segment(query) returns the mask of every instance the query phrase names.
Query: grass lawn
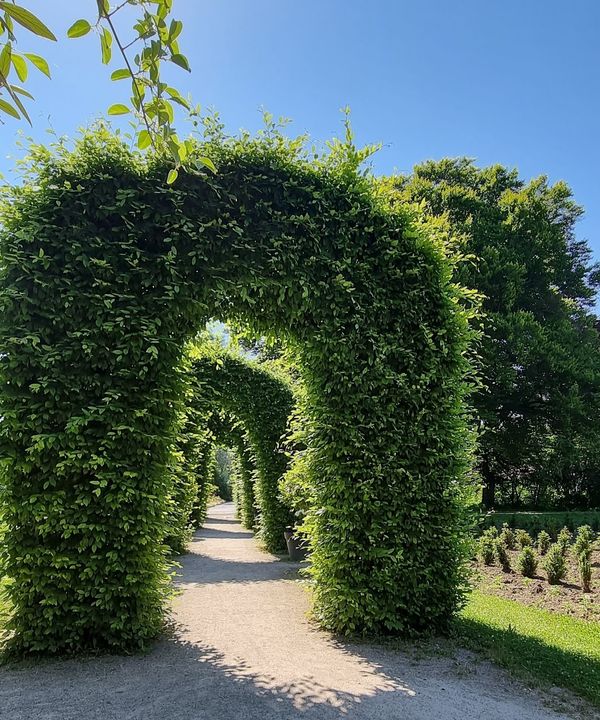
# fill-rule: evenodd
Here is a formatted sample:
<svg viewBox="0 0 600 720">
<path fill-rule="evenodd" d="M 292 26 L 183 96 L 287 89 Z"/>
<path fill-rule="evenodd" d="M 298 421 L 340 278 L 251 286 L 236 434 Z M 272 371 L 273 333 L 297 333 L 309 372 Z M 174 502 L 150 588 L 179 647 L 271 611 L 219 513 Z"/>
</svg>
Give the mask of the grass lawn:
<svg viewBox="0 0 600 720">
<path fill-rule="evenodd" d="M 600 624 L 577 619 L 525 605 L 509 600 L 473 591 L 469 601 L 456 623 L 459 642 L 468 648 L 482 652 L 495 662 L 527 680 L 536 680 L 568 689 L 592 702 L 595 706 L 600 707 Z"/>
</svg>

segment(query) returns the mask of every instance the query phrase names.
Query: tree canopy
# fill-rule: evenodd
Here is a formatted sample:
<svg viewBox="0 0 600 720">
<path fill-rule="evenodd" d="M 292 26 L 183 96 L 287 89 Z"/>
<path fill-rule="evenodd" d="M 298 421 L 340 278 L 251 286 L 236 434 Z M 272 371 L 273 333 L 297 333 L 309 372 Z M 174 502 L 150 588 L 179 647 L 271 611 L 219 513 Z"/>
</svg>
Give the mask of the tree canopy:
<svg viewBox="0 0 600 720">
<path fill-rule="evenodd" d="M 427 214 L 438 216 L 447 215 L 456 233 L 464 238 L 464 251 L 473 257 L 458 267 L 458 277 L 466 286 L 476 288 L 483 296 L 482 326 L 485 331 L 479 349 L 482 386 L 474 398 L 480 426 L 479 465 L 486 486 L 485 503 L 527 501 L 536 503 L 596 504 L 600 499 L 600 434 L 597 427 L 600 414 L 600 346 L 597 318 L 591 310 L 600 280 L 599 264 L 593 264 L 589 245 L 575 236 L 575 224 L 582 212 L 564 181 L 550 186 L 544 176 L 525 183 L 512 171 L 497 165 L 479 170 L 469 159 L 445 160 L 418 165 L 411 176 L 391 180 L 402 200 L 421 202 Z"/>
</svg>

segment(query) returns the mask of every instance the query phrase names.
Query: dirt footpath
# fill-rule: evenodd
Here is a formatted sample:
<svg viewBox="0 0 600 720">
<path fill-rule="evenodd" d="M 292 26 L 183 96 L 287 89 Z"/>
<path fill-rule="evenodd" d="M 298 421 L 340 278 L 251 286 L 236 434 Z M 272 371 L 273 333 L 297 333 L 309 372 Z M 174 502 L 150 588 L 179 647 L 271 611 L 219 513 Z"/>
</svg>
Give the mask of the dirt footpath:
<svg viewBox="0 0 600 720">
<path fill-rule="evenodd" d="M 0 670 L 0 720 L 197 720 L 279 720 L 292 719 L 319 720 L 528 720 L 554 720 L 573 717 L 543 705 L 540 695 L 509 679 L 504 672 L 465 653 L 424 657 L 415 652 L 401 653 L 374 646 L 340 642 L 311 626 L 306 618 L 308 596 L 297 580 L 297 566 L 261 552 L 252 536 L 234 520 L 231 503 L 211 508 L 207 525 L 195 538 L 183 563 L 180 595 L 175 602 L 176 634 L 143 657 L 107 657 L 98 659 L 45 662 L 33 667 Z"/>
</svg>

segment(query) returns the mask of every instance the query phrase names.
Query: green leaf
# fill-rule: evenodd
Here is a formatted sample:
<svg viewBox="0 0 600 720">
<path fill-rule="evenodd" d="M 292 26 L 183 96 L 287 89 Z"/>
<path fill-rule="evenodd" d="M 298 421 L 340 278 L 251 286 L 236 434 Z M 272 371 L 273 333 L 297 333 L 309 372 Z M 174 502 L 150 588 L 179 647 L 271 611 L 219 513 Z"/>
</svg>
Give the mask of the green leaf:
<svg viewBox="0 0 600 720">
<path fill-rule="evenodd" d="M 0 111 L 1 111 L 17 119 L 20 119 L 20 116 L 16 109 L 6 101 L 0 98 Z"/>
<path fill-rule="evenodd" d="M 167 87 L 166 92 L 168 93 L 172 100 L 185 108 L 189 110 L 191 107 L 190 103 L 184 98 L 181 95 L 177 89 L 171 87 Z"/>
<path fill-rule="evenodd" d="M 91 25 L 87 20 L 83 19 L 78 19 L 68 30 L 66 35 L 70 38 L 76 38 L 84 36 L 91 31 Z"/>
<path fill-rule="evenodd" d="M 176 169 L 171 169 L 168 174 L 167 179 L 167 184 L 171 185 L 175 182 L 178 176 L 178 170 Z"/>
<path fill-rule="evenodd" d="M 49 66 L 46 60 L 42 57 L 38 55 L 31 53 L 24 53 L 25 57 L 40 71 L 48 77 L 51 77 Z"/>
<path fill-rule="evenodd" d="M 4 1 L 0 1 L 0 8 L 16 22 L 38 36 L 54 41 L 58 40 L 56 37 L 40 19 L 28 10 L 12 3 Z"/>
<path fill-rule="evenodd" d="M 137 146 L 141 149 L 145 149 L 151 145 L 151 138 L 150 133 L 146 130 L 142 130 L 138 135 Z"/>
<path fill-rule="evenodd" d="M 103 64 L 107 64 L 110 62 L 112 55 L 112 50 L 111 50 L 113 39 L 111 32 L 106 28 L 104 28 L 100 37 L 101 44 L 102 62 Z"/>
<path fill-rule="evenodd" d="M 109 107 L 108 112 L 109 115 L 120 115 L 127 114 L 131 111 L 126 105 L 122 104 L 114 104 Z"/>
<path fill-rule="evenodd" d="M 25 89 L 15 85 L 12 85 L 12 90 L 16 93 L 20 94 L 31 99 L 34 99 L 34 96 L 32 95 L 27 91 Z"/>
<path fill-rule="evenodd" d="M 111 80 L 116 81 L 123 79 L 127 79 L 131 78 L 131 74 L 129 70 L 125 68 L 123 69 L 119 69 L 114 71 L 111 75 Z"/>
<path fill-rule="evenodd" d="M 7 42 L 0 53 L 0 74 L 6 79 L 10 71 L 12 49 L 11 48 L 11 44 Z"/>
<path fill-rule="evenodd" d="M 213 162 L 210 158 L 206 157 L 199 157 L 198 162 L 209 169 L 214 173 L 217 173 L 217 169 Z"/>
<path fill-rule="evenodd" d="M 178 20 L 172 20 L 170 25 L 169 32 L 169 40 L 172 41 L 176 39 L 180 34 L 183 28 L 183 23 Z"/>
<path fill-rule="evenodd" d="M 30 117 L 25 107 L 19 97 L 13 92 L 11 95 L 13 99 L 19 110 L 30 126 L 32 125 Z M 14 91 L 14 85 L 13 88 Z"/>
<path fill-rule="evenodd" d="M 28 75 L 28 71 L 27 64 L 23 56 L 19 55 L 11 54 L 11 61 L 19 78 L 21 82 L 25 82 Z"/>
<path fill-rule="evenodd" d="M 161 121 L 164 121 L 165 115 L 168 123 L 174 123 L 174 112 L 173 107 L 168 101 L 163 99 L 160 106 L 159 115 Z"/>
<path fill-rule="evenodd" d="M 191 73 L 191 71 L 188 60 L 184 55 L 180 54 L 173 54 L 170 59 L 173 63 L 181 67 Z"/>
</svg>

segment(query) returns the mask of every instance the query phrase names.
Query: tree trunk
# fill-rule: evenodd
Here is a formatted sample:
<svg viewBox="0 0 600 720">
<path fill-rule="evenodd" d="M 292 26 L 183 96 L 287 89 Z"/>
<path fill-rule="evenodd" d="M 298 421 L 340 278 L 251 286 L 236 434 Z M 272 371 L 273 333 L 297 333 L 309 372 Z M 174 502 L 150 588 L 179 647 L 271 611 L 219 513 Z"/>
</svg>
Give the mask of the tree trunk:
<svg viewBox="0 0 600 720">
<path fill-rule="evenodd" d="M 492 509 L 495 504 L 495 499 L 496 481 L 494 475 L 493 475 L 488 461 L 484 460 L 481 467 L 481 473 L 484 484 L 482 491 L 482 503 L 486 509 Z"/>
</svg>

